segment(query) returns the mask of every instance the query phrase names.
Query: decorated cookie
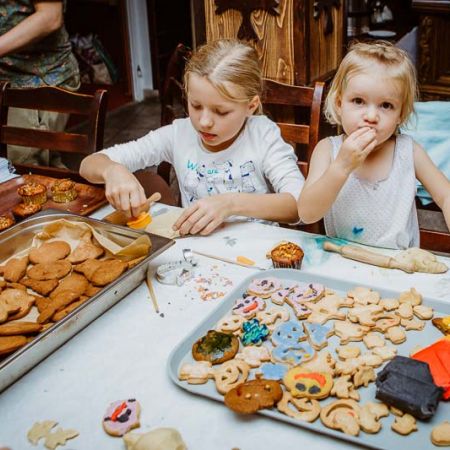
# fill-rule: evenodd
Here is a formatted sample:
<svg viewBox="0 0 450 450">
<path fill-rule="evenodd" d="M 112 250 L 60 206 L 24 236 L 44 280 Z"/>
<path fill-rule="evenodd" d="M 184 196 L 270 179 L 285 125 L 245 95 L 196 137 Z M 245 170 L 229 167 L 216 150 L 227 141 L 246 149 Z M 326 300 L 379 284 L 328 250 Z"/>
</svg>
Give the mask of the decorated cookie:
<svg viewBox="0 0 450 450">
<path fill-rule="evenodd" d="M 277 305 L 281 306 L 284 304 L 287 297 L 289 295 L 293 288 L 287 288 L 285 289 L 281 289 L 273 293 L 270 298 L 273 303 Z"/>
<path fill-rule="evenodd" d="M 315 302 L 323 297 L 325 292 L 325 288 L 322 284 L 316 283 L 300 283 L 293 288 L 291 292 L 288 296 L 286 300 L 288 302 L 300 303 L 307 302 Z"/>
<path fill-rule="evenodd" d="M 328 338 L 334 334 L 334 327 L 333 323 L 324 325 L 312 323 L 304 322 L 303 325 L 306 333 L 307 333 L 309 341 L 314 348 L 314 349 L 319 350 L 327 346 L 328 342 Z"/>
<path fill-rule="evenodd" d="M 351 376 L 349 375 L 342 375 L 341 377 L 335 378 L 331 392 L 330 391 L 331 395 L 336 397 L 340 399 L 348 399 L 350 398 L 354 400 L 359 401 L 360 397 L 358 392 L 355 389 L 353 384 L 350 380 Z"/>
<path fill-rule="evenodd" d="M 297 365 L 310 360 L 315 356 L 315 352 L 311 345 L 307 342 L 299 342 L 294 348 L 282 346 L 276 346 L 272 351 L 272 359 L 275 361 L 289 364 L 293 365 Z"/>
<path fill-rule="evenodd" d="M 271 336 L 272 343 L 276 346 L 280 346 L 286 348 L 293 348 L 298 345 L 299 342 L 305 340 L 307 337 L 304 331 L 302 326 L 299 322 L 295 321 L 287 321 L 278 326 L 273 332 Z"/>
<path fill-rule="evenodd" d="M 246 319 L 242 316 L 234 314 L 233 315 L 227 316 L 223 318 L 217 323 L 216 330 L 225 333 L 240 334 L 242 325 Z"/>
<path fill-rule="evenodd" d="M 353 400 L 347 400 L 343 399 L 341 400 L 337 400 L 322 408 L 320 414 L 320 418 L 322 422 L 326 427 L 344 432 L 346 434 L 354 436 L 358 436 L 360 431 L 359 419 L 360 413 L 360 408 L 357 402 Z"/>
<path fill-rule="evenodd" d="M 256 379 L 240 384 L 227 392 L 224 398 L 224 402 L 227 407 L 238 413 L 245 414 L 251 414 L 261 409 L 273 407 L 283 396 L 283 392 L 279 382 L 272 380 Z"/>
<path fill-rule="evenodd" d="M 450 446 L 450 422 L 446 421 L 433 427 L 430 437 L 433 444 L 437 446 Z"/>
<path fill-rule="evenodd" d="M 266 339 L 269 334 L 269 330 L 267 326 L 263 324 L 261 325 L 258 319 L 251 319 L 251 320 L 244 322 L 242 326 L 243 334 L 242 332 L 241 340 L 244 346 L 251 345 L 261 345 L 264 339 Z"/>
<path fill-rule="evenodd" d="M 230 390 L 242 383 L 246 381 L 249 375 L 250 367 L 245 361 L 239 360 L 233 360 L 227 361 L 217 368 L 214 372 L 214 376 L 216 387 L 219 393 L 224 395 Z"/>
<path fill-rule="evenodd" d="M 185 363 L 181 366 L 179 374 L 179 380 L 186 381 L 190 384 L 203 384 L 207 382 L 210 378 L 213 378 L 213 371 L 211 362 L 207 361 L 196 361 L 192 363 Z"/>
<path fill-rule="evenodd" d="M 445 335 L 450 335 L 450 316 L 445 316 L 447 317 L 442 317 L 433 319 L 432 321 L 433 325 L 437 328 Z"/>
<path fill-rule="evenodd" d="M 258 311 L 265 309 L 266 304 L 264 299 L 256 296 L 250 295 L 244 298 L 237 299 L 233 308 L 232 311 L 233 314 L 239 315 L 247 319 L 254 317 Z"/>
<path fill-rule="evenodd" d="M 320 405 L 318 401 L 314 399 L 302 398 L 294 398 L 290 392 L 285 391 L 281 400 L 278 402 L 277 407 L 279 411 L 294 419 L 301 420 L 308 422 L 314 422 L 320 414 Z"/>
<path fill-rule="evenodd" d="M 263 298 L 269 298 L 274 293 L 282 289 L 282 285 L 280 280 L 276 278 L 273 277 L 269 278 L 254 279 L 249 285 L 247 291 L 249 295 L 257 296 Z"/>
<path fill-rule="evenodd" d="M 235 359 L 245 361 L 249 366 L 253 368 L 258 367 L 262 364 L 263 361 L 270 361 L 270 353 L 266 346 L 250 346 L 250 345 L 243 348 L 242 351 L 238 353 L 235 357 Z"/>
<path fill-rule="evenodd" d="M 235 356 L 239 348 L 239 341 L 237 337 L 231 334 L 223 333 L 213 330 L 209 330 L 206 335 L 195 342 L 192 348 L 192 354 L 194 359 L 198 361 L 208 361 L 215 365 L 231 359 Z"/>
<path fill-rule="evenodd" d="M 399 434 L 403 435 L 407 435 L 414 431 L 417 431 L 417 427 L 416 420 L 412 415 L 408 414 L 404 414 L 404 415 L 400 417 L 396 417 L 394 422 L 391 427 L 393 431 Z"/>
<path fill-rule="evenodd" d="M 272 380 L 281 380 L 284 376 L 288 369 L 286 365 L 283 364 L 265 363 L 260 366 L 258 374 L 261 374 L 262 378 Z"/>
<path fill-rule="evenodd" d="M 325 398 L 329 395 L 333 385 L 333 379 L 330 373 L 326 372 L 312 372 L 305 370 L 300 367 L 295 367 L 287 371 L 283 379 L 283 382 L 286 387 L 291 393 L 293 397 L 300 398 L 321 399 Z"/>
<path fill-rule="evenodd" d="M 121 400 L 111 403 L 108 407 L 102 422 L 104 430 L 109 434 L 113 436 L 122 436 L 131 429 L 139 426 L 140 406 L 138 402 L 134 399 L 130 399 L 126 400 Z"/>
</svg>

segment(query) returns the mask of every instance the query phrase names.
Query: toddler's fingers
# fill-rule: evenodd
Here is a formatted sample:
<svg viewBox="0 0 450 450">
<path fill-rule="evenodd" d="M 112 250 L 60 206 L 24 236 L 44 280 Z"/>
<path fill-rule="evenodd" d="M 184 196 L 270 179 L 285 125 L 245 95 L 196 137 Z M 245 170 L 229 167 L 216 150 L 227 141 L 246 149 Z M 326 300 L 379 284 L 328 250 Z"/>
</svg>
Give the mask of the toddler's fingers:
<svg viewBox="0 0 450 450">
<path fill-rule="evenodd" d="M 369 143 L 363 150 L 361 154 L 364 159 L 373 151 L 377 144 L 377 142 L 375 138 L 374 140 Z"/>
</svg>

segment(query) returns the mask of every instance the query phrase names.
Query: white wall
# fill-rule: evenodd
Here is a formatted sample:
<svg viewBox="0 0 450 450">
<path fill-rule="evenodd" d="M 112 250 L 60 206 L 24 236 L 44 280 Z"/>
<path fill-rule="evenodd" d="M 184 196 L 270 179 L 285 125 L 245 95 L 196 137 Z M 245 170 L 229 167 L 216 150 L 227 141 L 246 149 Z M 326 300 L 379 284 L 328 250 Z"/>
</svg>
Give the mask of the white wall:
<svg viewBox="0 0 450 450">
<path fill-rule="evenodd" d="M 144 90 L 153 90 L 153 84 L 150 47 L 150 40 L 148 28 L 148 18 L 146 0 L 126 0 L 128 19 L 128 29 L 130 45 L 132 81 L 133 87 L 133 96 L 136 101 L 144 100 Z"/>
</svg>

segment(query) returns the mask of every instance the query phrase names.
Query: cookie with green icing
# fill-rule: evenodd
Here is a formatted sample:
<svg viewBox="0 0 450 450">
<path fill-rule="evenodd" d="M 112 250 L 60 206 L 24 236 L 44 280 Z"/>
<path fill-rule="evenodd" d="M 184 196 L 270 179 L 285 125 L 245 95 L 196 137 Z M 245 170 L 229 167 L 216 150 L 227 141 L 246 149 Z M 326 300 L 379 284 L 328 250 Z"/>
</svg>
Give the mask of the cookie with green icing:
<svg viewBox="0 0 450 450">
<path fill-rule="evenodd" d="M 198 361 L 208 361 L 214 364 L 220 364 L 233 358 L 239 350 L 239 339 L 234 335 L 213 330 L 209 330 L 206 335 L 197 340 L 192 347 L 192 354 L 194 359 Z"/>
</svg>

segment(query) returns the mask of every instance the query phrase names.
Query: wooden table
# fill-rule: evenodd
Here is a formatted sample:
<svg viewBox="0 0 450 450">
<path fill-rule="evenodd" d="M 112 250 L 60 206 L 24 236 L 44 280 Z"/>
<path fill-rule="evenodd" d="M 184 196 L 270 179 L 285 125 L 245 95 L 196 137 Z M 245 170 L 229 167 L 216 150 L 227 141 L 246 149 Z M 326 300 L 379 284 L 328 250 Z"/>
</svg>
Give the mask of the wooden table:
<svg viewBox="0 0 450 450">
<path fill-rule="evenodd" d="M 240 418 L 219 403 L 188 393 L 174 385 L 167 376 L 166 363 L 170 351 L 178 343 L 207 315 L 220 303 L 221 299 L 202 301 L 198 290 L 199 284 L 191 282 L 181 287 L 163 285 L 155 281 L 154 285 L 161 313 L 155 314 L 145 282 L 139 287 L 6 390 L 0 394 L 0 408 L 2 419 L 0 426 L 0 444 L 15 450 L 44 448 L 42 441 L 36 448 L 27 441 L 26 434 L 35 421 L 49 419 L 58 421 L 61 427 L 77 429 L 81 434 L 61 448 L 76 449 L 125 449 L 122 439 L 108 436 L 102 429 L 101 422 L 108 403 L 119 399 L 136 398 L 142 405 L 141 426 L 136 432 L 145 432 L 157 427 L 174 427 L 179 430 L 190 450 L 278 449 L 306 448 L 310 450 L 341 450 L 352 448 L 350 444 L 259 416 Z M 406 274 L 397 270 L 383 269 L 358 263 L 321 250 L 322 237 L 291 230 L 254 223 L 230 224 L 208 237 L 192 237 L 179 239 L 174 246 L 151 262 L 153 270 L 160 264 L 181 258 L 182 248 L 190 248 L 231 258 L 242 255 L 252 258 L 259 265 L 270 266 L 264 254 L 273 245 L 282 239 L 298 242 L 306 252 L 302 270 L 312 275 L 322 273 L 354 282 L 405 290 L 413 286 L 426 296 L 447 299 L 450 285 L 450 273 L 440 275 Z M 257 271 L 200 257 L 199 272 L 217 283 L 212 289 L 228 292 L 242 280 Z M 96 212 L 93 217 L 100 218 L 111 211 L 108 207 Z M 168 206 L 155 204 L 154 211 Z M 442 258 L 449 266 L 450 259 Z"/>
</svg>

